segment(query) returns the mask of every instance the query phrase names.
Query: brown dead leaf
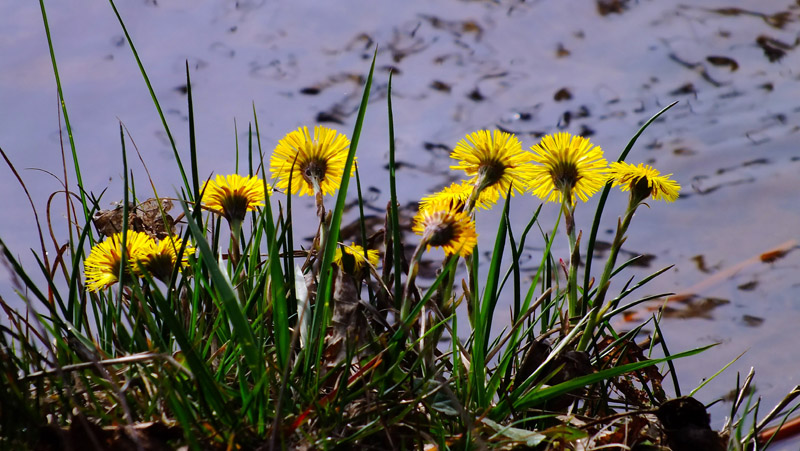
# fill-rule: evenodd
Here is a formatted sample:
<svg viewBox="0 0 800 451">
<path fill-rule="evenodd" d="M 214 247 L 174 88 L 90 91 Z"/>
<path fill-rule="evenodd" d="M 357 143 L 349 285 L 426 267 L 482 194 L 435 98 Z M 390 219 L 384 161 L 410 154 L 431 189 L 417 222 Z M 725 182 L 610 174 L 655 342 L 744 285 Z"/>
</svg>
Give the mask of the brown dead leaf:
<svg viewBox="0 0 800 451">
<path fill-rule="evenodd" d="M 168 213 L 173 207 L 172 201 L 164 198 L 160 199 L 161 208 L 158 199 L 150 198 L 138 205 L 128 203 L 128 229 L 145 233 L 154 238 L 161 240 L 174 233 L 175 220 Z M 124 207 L 120 205 L 113 209 L 107 210 L 101 210 L 95 213 L 92 220 L 98 232 L 107 237 L 121 232 L 124 221 Z"/>
</svg>

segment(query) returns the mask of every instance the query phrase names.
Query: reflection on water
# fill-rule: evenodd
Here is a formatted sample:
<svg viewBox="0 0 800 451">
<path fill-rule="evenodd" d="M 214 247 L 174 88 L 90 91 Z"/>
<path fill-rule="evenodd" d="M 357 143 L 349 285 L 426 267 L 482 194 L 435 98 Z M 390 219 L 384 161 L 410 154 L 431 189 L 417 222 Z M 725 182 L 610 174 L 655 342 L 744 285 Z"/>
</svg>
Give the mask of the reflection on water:
<svg viewBox="0 0 800 451">
<path fill-rule="evenodd" d="M 129 2 L 119 5 L 183 155 L 188 154 L 185 61 L 191 66 L 202 178 L 236 169 L 235 146 L 239 142 L 238 170 L 246 171 L 247 128 L 255 108 L 267 154 L 280 137 L 297 126 L 323 122 L 350 133 L 368 63 L 377 45 L 376 78 L 359 152 L 360 177 L 374 225 L 379 229 L 387 199 L 387 143 L 385 101 L 388 73 L 393 72 L 393 97 L 402 202 L 407 204 L 452 182 L 448 152 L 463 135 L 483 127 L 516 132 L 527 148 L 542 135 L 561 130 L 589 136 L 613 159 L 645 120 L 674 99 L 681 102 L 642 135 L 628 161 L 651 163 L 683 185 L 685 194 L 673 205 L 655 204 L 637 214 L 624 251 L 654 256 L 648 267 L 632 268 L 621 279 L 639 278 L 664 265 L 677 265 L 646 288 L 649 293 L 681 292 L 797 236 L 800 212 L 797 200 L 800 167 L 798 90 L 798 7 L 795 1 L 652 1 L 480 1 L 332 2 L 251 0 L 202 4 L 181 0 L 169 2 Z M 86 190 L 98 194 L 108 187 L 100 206 L 106 210 L 121 197 L 121 165 L 118 120 L 124 121 L 162 193 L 171 196 L 179 184 L 170 146 L 111 8 L 100 2 L 79 5 L 62 2 L 47 7 Z M 731 389 L 736 372 L 756 366 L 760 394 L 773 403 L 796 381 L 790 369 L 800 357 L 796 347 L 779 338 L 795 328 L 799 252 L 790 252 L 774 262 L 742 267 L 693 295 L 729 302 L 700 308 L 709 319 L 692 317 L 665 321 L 671 350 L 724 341 L 713 353 L 686 364 L 681 373 L 687 386 L 694 386 L 747 347 L 751 351 L 700 393 L 707 402 Z M 20 168 L 38 168 L 62 175 L 58 106 L 38 5 L 3 1 L 0 12 L 0 145 Z M 0 234 L 22 257 L 37 239 L 19 187 L 8 178 L 0 187 L 5 214 L 0 219 Z M 62 184 L 46 172 L 22 171 L 40 209 Z M 625 203 L 624 196 L 611 196 L 598 239 L 607 242 Z M 531 197 L 513 199 L 511 218 L 521 229 L 538 203 Z M 493 235 L 496 212 L 479 215 L 479 233 Z M 140 167 L 132 167 L 142 199 L 152 197 Z M 313 221 L 297 219 L 298 236 L 313 235 Z M 54 202 L 52 216 L 57 228 L 64 221 L 63 202 Z M 541 211 L 544 228 L 554 222 L 557 209 L 547 206 Z M 592 212 L 580 206 L 576 219 L 587 231 Z M 5 273 L 0 281 L 3 296 L 12 297 Z M 542 249 L 524 249 L 535 264 Z M 297 203 L 296 210 L 313 209 L 311 200 Z M 555 255 L 566 255 L 566 245 L 557 241 Z M 69 174 L 70 188 L 75 191 L 75 175 Z"/>
</svg>

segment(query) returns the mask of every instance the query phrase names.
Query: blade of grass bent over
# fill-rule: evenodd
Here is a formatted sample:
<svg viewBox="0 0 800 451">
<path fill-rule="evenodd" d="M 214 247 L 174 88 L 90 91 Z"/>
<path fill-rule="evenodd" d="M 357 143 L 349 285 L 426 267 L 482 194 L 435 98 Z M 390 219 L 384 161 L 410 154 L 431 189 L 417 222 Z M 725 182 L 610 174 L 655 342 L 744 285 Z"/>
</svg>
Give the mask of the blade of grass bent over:
<svg viewBox="0 0 800 451">
<path fill-rule="evenodd" d="M 88 209 L 87 202 L 83 185 L 77 153 L 72 130 L 70 123 L 62 88 L 59 74 L 51 35 L 44 4 L 44 0 L 40 0 L 39 2 L 50 54 L 54 73 L 59 100 L 64 118 L 73 159 L 73 163 L 81 198 L 85 219 L 88 224 L 91 218 Z"/>
</svg>

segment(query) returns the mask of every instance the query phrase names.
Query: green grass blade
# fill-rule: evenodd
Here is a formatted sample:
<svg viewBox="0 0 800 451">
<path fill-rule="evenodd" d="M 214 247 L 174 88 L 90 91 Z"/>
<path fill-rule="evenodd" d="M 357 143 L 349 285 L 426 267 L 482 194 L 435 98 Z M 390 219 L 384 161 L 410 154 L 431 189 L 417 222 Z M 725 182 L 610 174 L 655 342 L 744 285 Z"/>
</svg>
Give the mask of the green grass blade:
<svg viewBox="0 0 800 451">
<path fill-rule="evenodd" d="M 713 344 L 699 348 L 662 358 L 644 361 L 635 362 L 618 366 L 587 375 L 578 377 L 562 383 L 530 392 L 516 400 L 513 404 L 514 409 L 519 410 L 528 409 L 548 400 L 586 386 L 614 377 L 630 372 L 636 371 L 651 366 L 674 360 L 691 356 L 698 354 L 717 345 Z"/>
<path fill-rule="evenodd" d="M 604 188 L 600 196 L 594 218 L 591 231 L 588 242 L 585 263 L 584 290 L 584 296 L 588 295 L 591 278 L 591 268 L 593 256 L 593 252 L 597 235 L 606 201 L 612 185 L 609 181 Z M 631 138 L 623 151 L 617 161 L 621 163 L 625 159 L 639 137 L 645 130 L 652 123 L 668 110 L 679 102 L 676 101 L 663 108 L 642 125 L 635 135 Z M 584 298 L 583 305 L 587 305 Z"/>
<path fill-rule="evenodd" d="M 473 345 L 471 354 L 472 362 L 470 376 L 473 382 L 476 397 L 479 407 L 483 408 L 487 407 L 490 401 L 486 388 L 485 371 L 485 362 L 494 311 L 499 294 L 497 290 L 500 274 L 500 267 L 505 246 L 507 226 L 506 220 L 511 197 L 509 194 L 505 200 L 503 212 L 498 229 L 483 296 L 480 307 L 476 313 Z M 478 261 L 474 256 L 473 260 Z"/>
<path fill-rule="evenodd" d="M 332 293 L 331 265 L 339 237 L 340 228 L 350 179 L 350 175 L 359 141 L 371 89 L 377 53 L 376 49 L 365 85 L 353 132 L 350 139 L 350 146 L 344 167 L 340 186 L 332 216 L 327 245 L 322 251 L 322 262 L 320 268 L 317 297 L 314 314 L 313 326 L 311 330 L 311 343 L 317 344 L 314 357 L 315 362 L 319 362 L 322 356 L 324 337 L 324 332 L 327 328 L 329 304 Z"/>
<path fill-rule="evenodd" d="M 49 49 L 59 99 L 63 115 L 72 154 L 74 168 L 76 175 L 81 201 L 86 222 L 88 223 L 91 218 L 85 194 L 74 138 L 64 97 L 57 64 L 51 35 L 44 4 L 44 0 L 39 0 L 40 7 Z"/>
<path fill-rule="evenodd" d="M 747 351 L 744 351 L 725 365 L 719 370 L 710 377 L 708 378 L 704 378 L 703 382 L 690 392 L 688 396 L 693 396 L 706 385 L 713 380 L 723 372 L 734 363 L 740 359 Z M 662 342 L 664 341 L 662 337 Z"/>
<path fill-rule="evenodd" d="M 200 203 L 201 197 L 198 172 L 196 139 L 194 115 L 192 88 L 188 60 L 185 62 L 188 112 L 191 169 L 192 177 L 192 187 L 186 186 L 186 190 L 192 190 L 193 195 L 188 198 L 196 200 L 193 213 L 195 221 L 199 224 L 201 211 Z M 173 142 L 173 149 L 176 154 L 176 159 L 183 174 L 183 170 L 180 160 L 177 156 L 177 151 Z"/>
<path fill-rule="evenodd" d="M 399 217 L 396 182 L 395 145 L 394 125 L 392 103 L 392 84 L 393 72 L 390 71 L 387 92 L 388 121 L 389 135 L 389 172 L 390 194 L 390 224 L 392 237 L 394 276 L 394 290 L 395 308 L 400 309 L 403 288 L 401 279 L 402 269 L 402 253 L 404 252 L 401 240 L 401 232 L 399 226 Z"/>
</svg>

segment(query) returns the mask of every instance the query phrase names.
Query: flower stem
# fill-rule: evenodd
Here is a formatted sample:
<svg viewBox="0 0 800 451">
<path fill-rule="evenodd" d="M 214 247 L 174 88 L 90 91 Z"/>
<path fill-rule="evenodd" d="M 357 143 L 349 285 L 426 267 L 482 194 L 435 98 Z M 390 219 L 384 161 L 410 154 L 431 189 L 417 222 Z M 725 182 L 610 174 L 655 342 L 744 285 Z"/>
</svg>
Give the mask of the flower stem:
<svg viewBox="0 0 800 451">
<path fill-rule="evenodd" d="M 242 222 L 241 220 L 232 219 L 230 223 L 231 242 L 229 251 L 230 261 L 233 270 L 232 277 L 232 282 L 236 288 L 241 302 L 243 303 L 247 301 L 247 298 L 244 291 L 244 284 L 239 279 L 239 275 L 238 266 L 241 260 L 241 253 L 239 243 L 239 238 L 241 230 Z"/>
<path fill-rule="evenodd" d="M 617 229 L 606 264 L 597 289 L 597 294 L 592 302 L 593 310 L 577 348 L 578 351 L 585 351 L 593 337 L 597 322 L 612 306 L 610 301 L 603 305 L 609 287 L 611 275 L 615 266 L 616 260 L 622 245 L 626 239 L 625 235 L 637 208 L 641 202 L 641 199 L 637 198 L 632 194 L 629 200 L 628 208 L 624 217 L 618 224 Z"/>
<path fill-rule="evenodd" d="M 569 319 L 571 323 L 576 323 L 582 312 L 578 304 L 577 289 L 577 269 L 580 260 L 579 247 L 579 240 L 576 233 L 574 215 L 575 209 L 571 194 L 568 189 L 564 194 L 562 204 L 562 210 L 565 220 L 565 229 L 569 240 L 570 250 L 570 255 L 567 284 L 568 306 Z"/>
<path fill-rule="evenodd" d="M 405 287 L 403 293 L 399 319 L 401 326 L 405 321 L 409 313 L 411 304 L 410 293 L 419 269 L 419 263 L 423 251 L 426 247 L 430 238 L 430 237 L 426 235 L 421 239 L 419 244 L 415 250 L 411 260 Z"/>
</svg>

